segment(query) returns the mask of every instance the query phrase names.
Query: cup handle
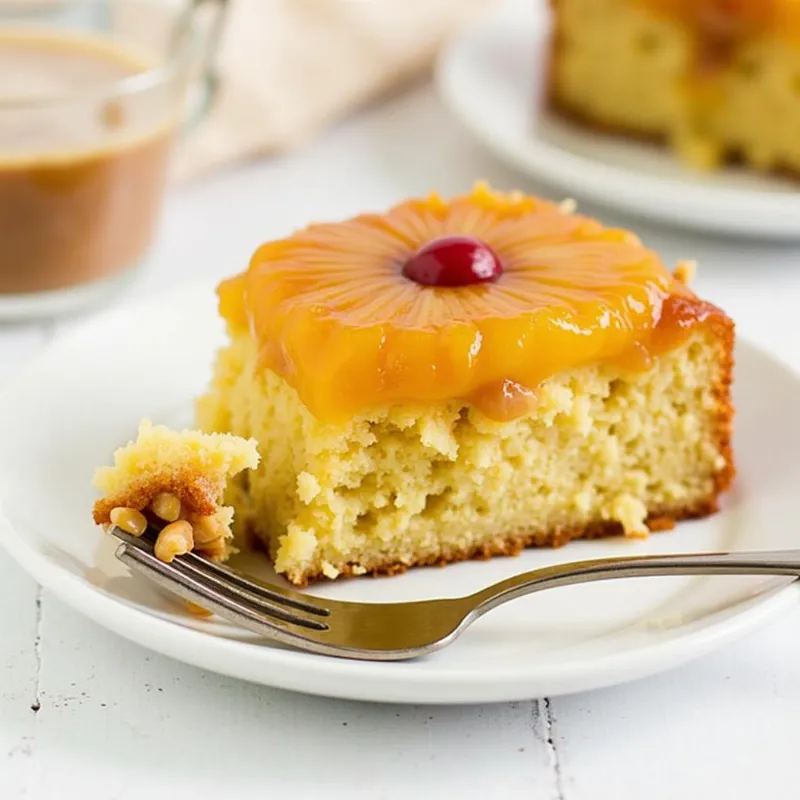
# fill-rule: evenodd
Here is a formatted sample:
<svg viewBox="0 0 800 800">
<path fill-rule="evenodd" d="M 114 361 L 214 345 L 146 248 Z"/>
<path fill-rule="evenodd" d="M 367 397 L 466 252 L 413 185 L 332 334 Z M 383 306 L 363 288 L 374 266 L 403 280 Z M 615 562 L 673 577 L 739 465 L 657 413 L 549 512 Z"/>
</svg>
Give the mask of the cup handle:
<svg viewBox="0 0 800 800">
<path fill-rule="evenodd" d="M 229 6 L 229 0 L 191 0 L 177 22 L 173 31 L 173 43 L 190 32 L 198 17 L 206 8 L 210 9 L 211 18 L 207 28 L 200 65 L 199 91 L 198 96 L 186 114 L 183 125 L 184 135 L 194 129 L 206 116 L 213 103 L 219 89 L 219 77 L 216 71 L 215 62 L 224 25 Z"/>
</svg>

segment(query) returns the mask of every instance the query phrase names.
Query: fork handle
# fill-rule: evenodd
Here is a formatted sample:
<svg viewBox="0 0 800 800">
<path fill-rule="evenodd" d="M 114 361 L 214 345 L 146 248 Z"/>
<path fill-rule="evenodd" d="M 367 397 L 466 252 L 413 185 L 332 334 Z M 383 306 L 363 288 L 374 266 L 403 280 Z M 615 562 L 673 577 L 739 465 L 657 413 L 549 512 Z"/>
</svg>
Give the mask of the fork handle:
<svg viewBox="0 0 800 800">
<path fill-rule="evenodd" d="M 732 575 L 780 575 L 800 577 L 800 550 L 761 552 L 713 553 L 616 557 L 575 562 L 544 567 L 506 579 L 474 594 L 470 598 L 474 603 L 475 612 L 481 614 L 510 600 L 549 588 L 620 578 L 655 576 Z"/>
</svg>

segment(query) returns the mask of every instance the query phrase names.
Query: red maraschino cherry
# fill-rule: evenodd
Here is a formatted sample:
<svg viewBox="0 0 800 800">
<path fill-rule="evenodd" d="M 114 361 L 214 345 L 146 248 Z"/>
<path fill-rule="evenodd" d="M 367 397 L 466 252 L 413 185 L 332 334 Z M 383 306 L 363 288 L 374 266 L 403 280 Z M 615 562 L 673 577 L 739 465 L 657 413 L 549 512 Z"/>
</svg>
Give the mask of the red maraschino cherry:
<svg viewBox="0 0 800 800">
<path fill-rule="evenodd" d="M 496 281 L 503 274 L 503 267 L 497 255 L 487 244 L 473 237 L 458 235 L 452 235 L 437 238 L 420 248 L 406 263 L 403 269 L 403 276 L 422 285 L 441 287 L 459 287 Z"/>
</svg>

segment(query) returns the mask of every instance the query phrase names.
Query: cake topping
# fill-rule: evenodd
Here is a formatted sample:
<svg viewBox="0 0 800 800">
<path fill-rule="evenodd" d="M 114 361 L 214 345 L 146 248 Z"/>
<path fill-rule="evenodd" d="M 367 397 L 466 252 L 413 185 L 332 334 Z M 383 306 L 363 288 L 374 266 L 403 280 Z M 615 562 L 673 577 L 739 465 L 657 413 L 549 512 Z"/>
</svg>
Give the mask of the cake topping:
<svg viewBox="0 0 800 800">
<path fill-rule="evenodd" d="M 485 243 L 471 236 L 453 235 L 437 238 L 420 248 L 405 264 L 402 271 L 404 276 L 422 285 L 444 287 L 464 286 L 495 281 L 503 274 L 503 267 L 496 253 Z"/>
<path fill-rule="evenodd" d="M 364 215 L 341 223 L 312 225 L 283 240 L 267 243 L 255 253 L 246 272 L 220 285 L 220 311 L 234 329 L 249 331 L 258 347 L 260 365 L 281 375 L 298 393 L 307 410 L 322 421 L 344 423 L 354 415 L 396 404 L 470 403 L 492 419 L 512 419 L 528 412 L 541 382 L 559 372 L 600 361 L 627 369 L 647 369 L 654 357 L 684 341 L 697 321 L 720 312 L 699 300 L 632 234 L 562 210 L 558 205 L 519 194 L 499 195 L 480 185 L 472 193 L 447 202 L 436 195 L 403 203 L 382 215 Z M 422 252 L 439 249 L 454 236 L 485 244 L 502 264 L 502 280 L 443 287 L 408 280 L 401 269 Z"/>
<path fill-rule="evenodd" d="M 139 510 L 125 507 L 114 507 L 109 514 L 110 525 L 111 524 L 130 534 L 137 537 L 143 535 L 147 529 L 148 525 L 147 519 Z"/>
<path fill-rule="evenodd" d="M 742 45 L 748 41 L 769 33 L 782 37 L 797 38 L 800 33 L 800 6 L 793 0 L 637 0 L 642 4 L 671 18 L 677 19 L 689 29 L 694 38 L 694 55 L 696 67 L 701 74 L 711 71 L 717 66 L 728 62 Z"/>
<path fill-rule="evenodd" d="M 160 531 L 156 540 L 154 551 L 157 558 L 167 563 L 172 562 L 176 556 L 185 555 L 194 549 L 193 529 L 191 524 L 184 520 L 178 520 L 167 525 Z"/>
<path fill-rule="evenodd" d="M 671 17 L 679 19 L 708 40 L 731 42 L 762 34 L 765 30 L 773 30 L 797 19 L 796 0 L 638 0 L 639 3 L 661 12 Z"/>
<path fill-rule="evenodd" d="M 174 494 L 167 492 L 163 492 L 156 495 L 150 503 L 150 507 L 156 516 L 162 520 L 170 523 L 179 519 L 182 511 L 182 505 L 180 499 Z"/>
</svg>

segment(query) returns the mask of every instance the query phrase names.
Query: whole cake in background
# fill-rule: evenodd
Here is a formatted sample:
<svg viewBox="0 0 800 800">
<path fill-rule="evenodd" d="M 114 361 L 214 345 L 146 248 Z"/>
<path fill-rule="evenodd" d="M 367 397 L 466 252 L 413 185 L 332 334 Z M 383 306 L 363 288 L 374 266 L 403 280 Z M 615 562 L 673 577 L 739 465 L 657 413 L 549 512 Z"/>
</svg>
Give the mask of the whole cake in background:
<svg viewBox="0 0 800 800">
<path fill-rule="evenodd" d="M 366 214 L 340 223 L 316 224 L 258 248 L 247 270 L 219 286 L 220 308 L 231 339 L 218 355 L 211 385 L 197 405 L 197 427 L 257 441 L 260 462 L 235 476 L 224 498 L 236 511 L 237 532 L 263 541 L 278 571 L 298 586 L 323 577 L 397 572 L 413 566 L 517 553 L 526 546 L 564 544 L 571 539 L 621 534 L 637 537 L 678 520 L 712 514 L 733 476 L 730 390 L 734 325 L 722 311 L 699 298 L 685 285 L 691 265 L 679 264 L 673 273 L 631 232 L 606 227 L 563 206 L 519 194 L 499 194 L 480 184 L 471 193 L 447 201 L 435 195 L 405 202 L 382 214 Z"/>
<path fill-rule="evenodd" d="M 700 168 L 712 168 L 737 159 L 758 170 L 800 172 L 800 5 L 794 0 L 551 0 L 555 23 L 549 70 L 549 101 L 552 108 L 592 127 L 666 141 L 685 162 Z"/>
</svg>

